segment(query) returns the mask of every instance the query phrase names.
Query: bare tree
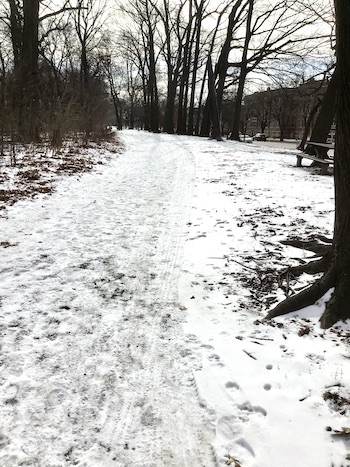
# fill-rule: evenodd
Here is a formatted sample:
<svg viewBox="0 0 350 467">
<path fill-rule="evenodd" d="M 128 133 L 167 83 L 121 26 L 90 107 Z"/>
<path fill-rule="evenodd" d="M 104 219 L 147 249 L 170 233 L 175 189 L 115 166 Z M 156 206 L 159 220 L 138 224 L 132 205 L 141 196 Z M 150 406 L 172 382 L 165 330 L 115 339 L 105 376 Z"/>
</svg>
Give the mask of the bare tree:
<svg viewBox="0 0 350 467">
<path fill-rule="evenodd" d="M 219 56 L 215 68 L 215 79 L 217 80 L 216 91 L 217 96 L 216 99 L 220 115 L 222 111 L 222 103 L 226 82 L 228 75 L 229 61 L 229 57 L 232 50 L 232 44 L 233 38 L 237 30 L 241 25 L 245 17 L 245 8 L 247 4 L 247 0 L 235 0 L 227 3 L 220 11 L 209 51 L 209 54 L 212 55 L 215 45 L 216 38 L 218 33 L 221 21 L 228 11 L 230 10 L 228 17 L 224 41 L 220 49 Z M 204 136 L 208 136 L 210 131 L 210 100 L 207 98 L 203 116 L 200 135 Z"/>
<path fill-rule="evenodd" d="M 240 67 L 240 77 L 235 105 L 233 124 L 232 139 L 238 139 L 239 121 L 239 107 L 242 99 L 245 82 L 248 74 L 254 71 L 263 70 L 264 63 L 273 60 L 284 60 L 292 56 L 305 56 L 320 45 L 322 41 L 329 42 L 329 35 L 314 29 L 317 17 L 308 15 L 299 8 L 297 0 L 281 0 L 272 6 L 260 4 L 254 0 L 249 3 L 247 23 L 241 60 L 235 62 L 231 62 L 231 66 Z M 251 12 L 252 17 L 248 19 Z"/>
<path fill-rule="evenodd" d="M 122 131 L 123 125 L 123 119 L 121 102 L 120 95 L 119 97 L 120 91 L 117 85 L 117 76 L 120 76 L 122 73 L 120 67 L 115 66 L 112 60 L 111 55 L 107 54 L 108 55 L 103 56 L 102 61 L 106 78 L 107 79 L 112 100 L 115 114 L 117 129 Z"/>
<path fill-rule="evenodd" d="M 157 63 L 159 56 L 159 50 L 157 50 L 156 41 L 157 24 L 159 20 L 159 10 L 151 0 L 138 0 L 127 5 L 123 3 L 119 6 L 121 11 L 134 23 L 134 27 L 128 27 L 123 30 L 121 36 L 123 41 L 130 53 L 134 54 L 135 59 L 134 62 L 138 67 L 143 85 L 144 113 L 145 128 L 153 132 L 158 132 L 160 128 L 159 93 L 158 88 Z"/>
<path fill-rule="evenodd" d="M 269 89 L 265 92 L 255 93 L 251 98 L 252 104 L 252 113 L 256 116 L 259 127 L 261 133 L 265 133 L 266 128 L 269 126 L 271 120 L 272 112 L 272 95 Z"/>
<path fill-rule="evenodd" d="M 273 93 L 271 109 L 271 115 L 277 122 L 279 127 L 280 133 L 280 141 L 283 141 L 285 137 L 285 133 L 295 119 L 295 112 L 297 107 L 299 103 L 296 97 L 294 90 L 289 88 L 280 87 L 280 89 L 274 90 Z"/>
<path fill-rule="evenodd" d="M 191 86 L 190 84 L 191 91 L 189 107 L 188 124 L 188 129 L 187 133 L 191 135 L 195 133 L 195 123 L 194 119 L 195 115 L 195 101 L 196 93 L 197 77 L 198 71 L 200 67 L 199 62 L 200 57 L 201 41 L 202 26 L 205 9 L 208 3 L 206 0 L 201 0 L 198 2 L 195 0 L 196 11 L 196 15 L 194 31 L 195 39 L 195 45 L 193 61 L 192 69 L 193 69 L 192 73 Z"/>
<path fill-rule="evenodd" d="M 164 131 L 170 134 L 174 132 L 174 124 L 175 104 L 176 94 L 183 54 L 183 33 L 181 31 L 181 14 L 185 3 L 181 1 L 177 8 L 173 7 L 171 8 L 169 0 L 164 0 L 160 8 L 156 7 L 162 23 L 162 28 L 164 31 L 164 41 L 160 40 L 161 53 L 165 61 L 167 69 L 167 89 L 164 120 Z"/>
<path fill-rule="evenodd" d="M 50 34 L 50 28 L 44 28 L 43 24 L 50 19 L 72 9 L 66 1 L 62 2 L 61 8 L 55 9 L 42 0 L 8 0 L 8 11 L 2 19 L 9 28 L 12 46 L 14 67 L 13 74 L 13 107 L 17 114 L 18 137 L 24 142 L 40 140 L 40 85 L 39 58 L 41 50 L 41 42 Z M 44 13 L 40 15 L 43 9 Z"/>
<path fill-rule="evenodd" d="M 175 104 L 177 87 L 179 82 L 180 72 L 183 65 L 184 41 L 184 37 L 186 34 L 186 28 L 183 27 L 182 20 L 182 14 L 186 1 L 180 1 L 178 5 L 172 5 L 169 0 L 163 0 L 159 8 L 155 1 L 153 4 L 161 21 L 161 25 L 158 25 L 159 46 L 161 55 L 166 63 L 167 73 L 167 86 L 165 110 L 164 121 L 164 131 L 170 133 L 174 133 L 174 126 Z"/>
<path fill-rule="evenodd" d="M 85 130 L 87 136 L 90 136 L 94 128 L 94 120 L 93 116 L 94 110 L 94 92 L 96 89 L 94 86 L 92 64 L 92 56 L 93 52 L 103 40 L 102 26 L 105 18 L 106 10 L 106 0 L 100 0 L 96 1 L 92 0 L 77 0 L 76 8 L 73 14 L 75 29 L 79 44 L 80 62 L 80 102 L 84 110 Z"/>
</svg>

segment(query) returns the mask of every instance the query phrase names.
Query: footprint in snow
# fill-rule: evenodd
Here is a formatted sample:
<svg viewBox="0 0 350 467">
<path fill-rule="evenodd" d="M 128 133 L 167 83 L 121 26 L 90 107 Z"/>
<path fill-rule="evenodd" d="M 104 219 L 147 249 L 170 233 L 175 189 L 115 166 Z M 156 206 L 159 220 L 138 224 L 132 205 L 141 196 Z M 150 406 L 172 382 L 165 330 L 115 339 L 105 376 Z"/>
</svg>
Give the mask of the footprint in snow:
<svg viewBox="0 0 350 467">
<path fill-rule="evenodd" d="M 4 448 L 6 446 L 10 443 L 10 439 L 2 433 L 0 431 L 0 449 Z"/>
<path fill-rule="evenodd" d="M 214 349 L 214 347 L 208 344 L 202 344 L 201 347 L 205 349 L 212 350 Z"/>
<path fill-rule="evenodd" d="M 185 340 L 186 342 L 197 343 L 198 343 L 199 340 L 197 336 L 193 334 L 187 334 Z"/>
<path fill-rule="evenodd" d="M 12 383 L 8 385 L 4 392 L 4 401 L 6 404 L 10 404 L 13 405 L 18 402 L 17 401 L 16 399 L 19 388 L 17 384 L 14 384 Z"/>
<path fill-rule="evenodd" d="M 225 387 L 228 389 L 233 389 L 240 390 L 240 385 L 235 382 L 229 381 L 225 383 Z"/>
<path fill-rule="evenodd" d="M 254 406 L 249 402 L 247 401 L 240 405 L 238 405 L 238 409 L 242 411 L 243 412 L 250 414 L 256 413 L 266 416 L 267 414 L 266 410 L 262 407 L 258 405 Z"/>
<path fill-rule="evenodd" d="M 215 354 L 211 354 L 208 358 L 208 360 L 212 362 L 218 366 L 223 367 L 224 365 L 224 364 L 220 362 L 220 358 L 219 355 Z"/>
<path fill-rule="evenodd" d="M 216 428 L 217 433 L 228 440 L 229 440 L 235 437 L 240 431 L 240 423 L 239 419 L 235 416 L 233 415 L 229 415 L 231 416 L 222 416 L 222 417 L 218 419 L 217 423 Z"/>
<path fill-rule="evenodd" d="M 249 443 L 242 437 L 234 441 L 236 446 L 238 446 L 244 450 L 249 452 L 253 457 L 255 457 L 255 453 L 253 449 Z"/>
<path fill-rule="evenodd" d="M 218 435 L 226 440 L 226 448 L 228 448 L 230 455 L 233 455 L 238 458 L 244 456 L 248 453 L 255 458 L 255 453 L 253 448 L 244 438 L 240 436 L 242 429 L 241 420 L 233 415 L 229 416 L 224 416 L 218 419 L 216 429 Z"/>
</svg>

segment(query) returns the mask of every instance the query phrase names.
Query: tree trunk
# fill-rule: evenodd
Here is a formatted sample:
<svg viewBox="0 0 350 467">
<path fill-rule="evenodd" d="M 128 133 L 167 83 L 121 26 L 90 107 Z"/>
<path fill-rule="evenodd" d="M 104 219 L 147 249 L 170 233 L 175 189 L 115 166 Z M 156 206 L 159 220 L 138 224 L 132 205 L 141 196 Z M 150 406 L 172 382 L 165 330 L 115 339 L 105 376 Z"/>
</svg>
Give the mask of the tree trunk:
<svg viewBox="0 0 350 467">
<path fill-rule="evenodd" d="M 212 66 L 212 62 L 209 54 L 207 63 L 208 77 L 209 96 L 210 108 L 210 118 L 212 123 L 212 127 L 211 136 L 219 141 L 222 141 L 221 134 L 221 128 L 219 111 L 218 106 L 215 89 L 214 76 Z"/>
<path fill-rule="evenodd" d="M 190 103 L 189 107 L 188 124 L 188 134 L 193 135 L 195 131 L 194 116 L 195 109 L 194 108 L 196 89 L 197 74 L 198 68 L 198 63 L 200 51 L 200 42 L 202 21 L 204 2 L 204 0 L 201 0 L 200 4 L 197 11 L 196 18 L 196 23 L 195 27 L 196 35 L 194 56 L 193 69 L 191 87 Z"/>
<path fill-rule="evenodd" d="M 320 111 L 316 120 L 310 136 L 310 141 L 324 143 L 326 142 L 328 134 L 334 120 L 336 108 L 336 96 L 338 85 L 337 69 L 336 69 L 329 83 L 321 106 Z M 310 147 L 306 146 L 305 153 L 310 154 L 315 154 L 314 149 Z"/>
<path fill-rule="evenodd" d="M 192 0 L 189 0 L 189 16 L 187 28 L 186 39 L 184 48 L 183 65 L 179 88 L 178 106 L 177 121 L 177 134 L 186 134 L 187 118 L 186 97 L 186 93 L 187 85 L 189 78 L 189 63 L 191 51 L 191 28 L 193 19 L 192 10 Z"/>
<path fill-rule="evenodd" d="M 336 276 L 335 291 L 321 320 L 323 326 L 328 327 L 340 319 L 350 319 L 350 209 L 350 135 L 349 131 L 350 125 L 350 63 L 348 55 L 350 46 L 350 4 L 348 0 L 335 0 L 337 39 L 336 55 L 337 59 L 336 75 L 337 79 L 337 97 L 336 101 L 337 115 L 337 124 L 335 158 L 335 219 L 333 243 L 333 266 Z"/>
<path fill-rule="evenodd" d="M 201 118 L 201 110 L 204 90 L 206 82 L 206 76 L 207 66 L 202 81 L 199 102 L 199 106 L 196 121 L 195 135 L 209 136 L 210 130 L 210 126 L 209 95 L 206 99 L 205 105 L 203 107 L 202 121 Z M 233 25 L 230 29 L 230 25 L 235 23 L 231 19 L 235 16 L 234 7 L 229 16 L 229 24 L 227 29 L 225 42 L 223 48 L 220 54 L 219 62 L 215 68 L 215 76 L 220 75 L 225 81 L 228 65 L 228 58 L 232 37 Z M 215 42 L 217 34 L 220 28 L 219 27 L 222 17 L 225 13 L 229 5 L 221 11 L 217 20 L 217 24 L 212 39 L 208 54 L 211 56 L 215 46 Z M 217 92 L 217 100 L 220 113 L 221 106 L 220 97 L 220 92 Z M 242 3 L 242 0 L 237 0 L 237 5 Z M 229 48 L 227 50 L 224 46 L 228 44 Z M 220 72 L 221 64 L 223 69 Z M 224 60 L 226 55 L 226 61 Z"/>
<path fill-rule="evenodd" d="M 147 10 L 148 15 L 149 49 L 149 75 L 148 88 L 150 107 L 150 130 L 155 133 L 159 133 L 159 111 L 158 90 L 157 85 L 156 66 L 156 62 L 154 38 L 154 33 L 148 11 Z"/>
<path fill-rule="evenodd" d="M 284 122 L 280 122 L 279 126 L 280 132 L 279 141 L 282 142 L 284 141 L 284 129 L 285 127 Z"/>
<path fill-rule="evenodd" d="M 318 110 L 322 103 L 319 99 L 311 110 L 306 121 L 306 122 L 302 138 L 300 143 L 297 148 L 298 149 L 302 151 L 304 150 L 306 142 L 308 137 L 312 122 Z"/>
<path fill-rule="evenodd" d="M 118 130 L 122 130 L 123 129 L 122 114 L 121 110 L 120 101 L 116 92 L 116 91 L 111 89 L 111 95 L 113 103 L 115 114 L 117 128 Z"/>
<path fill-rule="evenodd" d="M 336 102 L 337 108 L 337 127 L 335 151 L 335 218 L 331 260 L 327 270 L 322 278 L 318 280 L 307 289 L 298 294 L 288 298 L 270 311 L 267 317 L 271 318 L 300 309 L 312 304 L 327 292 L 330 288 L 334 287 L 334 291 L 320 320 L 321 328 L 328 328 L 340 320 L 350 319 L 350 201 L 350 135 L 349 131 L 350 125 L 350 62 L 347 57 L 350 46 L 350 4 L 348 0 L 335 0 L 336 24 L 336 50 L 337 64 L 336 68 L 337 84 Z"/>
<path fill-rule="evenodd" d="M 176 87 L 172 81 L 172 78 L 170 82 L 168 84 L 167 97 L 166 101 L 164 121 L 164 130 L 166 133 L 173 134 L 174 132 L 174 119 L 175 103 L 176 91 Z"/>
<path fill-rule="evenodd" d="M 231 46 L 234 27 L 236 26 L 240 14 L 237 15 L 238 11 L 240 7 L 244 0 L 237 0 L 233 6 L 228 19 L 228 27 L 227 27 L 225 40 L 220 53 L 215 72 L 218 78 L 217 89 L 217 100 L 220 113 L 221 111 L 224 89 L 228 66 L 229 55 L 233 46 Z"/>
<path fill-rule="evenodd" d="M 239 141 L 240 124 L 241 110 L 243 96 L 245 80 L 247 75 L 246 64 L 242 63 L 238 87 L 235 101 L 234 105 L 233 124 L 230 139 L 233 140 Z"/>
<path fill-rule="evenodd" d="M 134 129 L 135 125 L 135 111 L 134 107 L 135 107 L 134 101 L 134 97 L 132 96 L 131 95 L 130 104 L 130 108 L 129 123 L 129 127 L 130 129 Z"/>
<path fill-rule="evenodd" d="M 15 71 L 18 67 L 22 56 L 23 27 L 21 17 L 21 15 L 19 11 L 18 6 L 15 0 L 9 0 L 10 8 L 10 23 L 11 37 L 12 47 L 14 59 Z"/>
<path fill-rule="evenodd" d="M 24 15 L 21 58 L 19 66 L 20 76 L 19 82 L 20 92 L 19 127 L 19 132 L 21 137 L 24 142 L 37 142 L 40 140 L 39 131 L 39 83 L 38 60 L 38 36 L 39 14 L 39 0 L 23 0 L 23 15 Z"/>
<path fill-rule="evenodd" d="M 240 74 L 237 92 L 234 107 L 233 124 L 232 131 L 230 139 L 234 140 L 239 141 L 240 118 L 241 114 L 241 109 L 243 97 L 245 83 L 248 71 L 247 61 L 249 44 L 252 36 L 251 26 L 252 22 L 254 4 L 254 0 L 249 0 L 249 5 L 247 17 L 246 32 L 245 41 L 242 56 Z"/>
<path fill-rule="evenodd" d="M 165 35 L 165 48 L 166 52 L 167 74 L 167 95 L 165 108 L 164 123 L 163 127 L 165 132 L 170 134 L 174 134 L 174 112 L 175 106 L 176 86 L 173 79 L 173 69 L 171 49 L 171 36 L 170 27 L 169 6 L 167 1 L 163 0 L 164 14 L 164 19 L 163 19 Z"/>
</svg>

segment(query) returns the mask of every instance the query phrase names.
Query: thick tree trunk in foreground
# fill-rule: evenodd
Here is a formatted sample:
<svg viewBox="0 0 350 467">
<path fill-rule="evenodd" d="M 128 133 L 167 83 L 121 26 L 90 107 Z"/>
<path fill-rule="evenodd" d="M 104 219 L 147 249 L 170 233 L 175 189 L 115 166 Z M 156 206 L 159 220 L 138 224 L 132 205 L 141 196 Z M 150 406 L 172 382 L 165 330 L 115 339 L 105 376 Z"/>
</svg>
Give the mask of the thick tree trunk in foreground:
<svg viewBox="0 0 350 467">
<path fill-rule="evenodd" d="M 321 321 L 325 328 L 340 319 L 350 319 L 350 148 L 350 62 L 348 57 L 350 45 L 350 2 L 346 0 L 335 0 L 337 35 L 337 72 L 338 87 L 336 107 L 337 111 L 337 124 L 335 158 L 335 220 L 333 246 L 333 268 L 336 276 L 335 285 L 335 291 L 331 299 L 328 303 Z"/>
<path fill-rule="evenodd" d="M 337 39 L 337 68 L 336 72 L 338 81 L 337 96 L 337 126 L 335 156 L 335 220 L 331 259 L 327 270 L 323 276 L 307 289 L 295 295 L 288 298 L 270 311 L 267 318 L 271 318 L 297 310 L 312 304 L 321 297 L 331 288 L 335 288 L 331 298 L 326 305 L 326 309 L 320 319 L 321 327 L 328 328 L 340 320 L 350 319 L 350 148 L 350 83 L 349 79 L 350 73 L 350 62 L 348 58 L 348 52 L 350 48 L 350 2 L 346 0 L 335 0 Z"/>
</svg>

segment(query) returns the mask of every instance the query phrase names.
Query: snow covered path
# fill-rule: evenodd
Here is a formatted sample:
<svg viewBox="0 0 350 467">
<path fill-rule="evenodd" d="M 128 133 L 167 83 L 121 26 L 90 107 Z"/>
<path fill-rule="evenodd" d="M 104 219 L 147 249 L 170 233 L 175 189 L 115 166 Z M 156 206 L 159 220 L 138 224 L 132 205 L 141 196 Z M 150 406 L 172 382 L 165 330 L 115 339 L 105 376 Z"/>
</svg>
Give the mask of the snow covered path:
<svg viewBox="0 0 350 467">
<path fill-rule="evenodd" d="M 191 368 L 185 363 L 181 323 L 183 312 L 178 303 L 177 279 L 184 240 L 184 230 L 194 178 L 194 162 L 188 147 L 165 136 L 142 134 L 142 144 L 134 145 L 135 133 L 122 136 L 128 150 L 99 173 L 84 174 L 81 178 L 62 180 L 55 194 L 45 199 L 21 202 L 11 209 L 2 233 L 15 246 L 1 250 L 2 300 L 1 328 L 3 333 L 0 384 L 0 395 L 3 403 L 0 466 L 5 467 L 20 465 L 57 466 L 65 465 L 96 466 L 211 466 L 210 429 L 196 394 Z"/>
<path fill-rule="evenodd" d="M 94 171 L 60 179 L 53 195 L 24 200 L 8 208 L 8 219 L 0 221 L 0 467 L 61 467 L 75 465 L 82 467 L 310 467 L 350 467 L 349 421 L 350 417 L 350 323 L 340 323 L 331 330 L 321 331 L 318 322 L 326 297 L 306 309 L 269 322 L 261 320 L 269 307 L 285 297 L 285 292 L 277 285 L 281 269 L 309 259 L 313 253 L 280 243 L 292 235 L 306 240 L 316 233 L 331 237 L 333 218 L 333 177 L 320 175 L 317 169 L 296 168 L 294 151 L 259 147 L 253 144 L 211 141 L 201 138 L 128 131 L 120 132 L 126 150 L 106 165 L 95 165 Z M 298 291 L 311 281 L 306 274 L 291 280 L 291 287 Z"/>
</svg>

